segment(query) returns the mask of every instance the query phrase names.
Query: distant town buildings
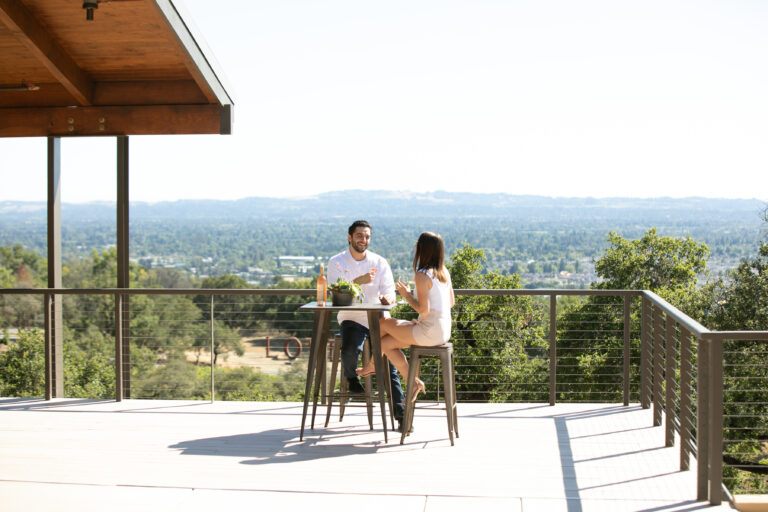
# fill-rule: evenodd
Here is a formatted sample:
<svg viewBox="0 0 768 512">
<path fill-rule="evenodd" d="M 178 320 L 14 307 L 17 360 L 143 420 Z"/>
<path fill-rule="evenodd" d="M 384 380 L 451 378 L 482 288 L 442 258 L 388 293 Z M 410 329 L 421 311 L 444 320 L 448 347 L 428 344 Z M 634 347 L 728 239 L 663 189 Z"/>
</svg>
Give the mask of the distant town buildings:
<svg viewBox="0 0 768 512">
<path fill-rule="evenodd" d="M 192 277 L 203 279 L 212 275 L 233 274 L 243 279 L 253 286 L 269 286 L 281 281 L 288 282 L 294 282 L 301 279 L 314 277 L 318 272 L 319 265 L 328 259 L 323 256 L 308 256 L 284 255 L 274 258 L 276 269 L 267 269 L 256 266 L 249 266 L 244 269 L 232 268 L 227 268 L 226 263 L 215 261 L 213 257 L 195 258 L 189 258 L 182 255 L 175 254 L 162 256 L 154 255 L 148 255 L 131 259 L 136 263 L 149 269 L 170 268 L 188 272 Z"/>
</svg>

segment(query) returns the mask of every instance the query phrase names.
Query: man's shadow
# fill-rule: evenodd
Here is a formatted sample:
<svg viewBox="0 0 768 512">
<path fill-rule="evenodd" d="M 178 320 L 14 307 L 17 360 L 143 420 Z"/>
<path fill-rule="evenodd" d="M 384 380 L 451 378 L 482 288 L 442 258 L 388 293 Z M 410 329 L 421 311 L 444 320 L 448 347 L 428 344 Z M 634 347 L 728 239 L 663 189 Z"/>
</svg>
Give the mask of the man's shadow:
<svg viewBox="0 0 768 512">
<path fill-rule="evenodd" d="M 372 454 L 388 447 L 401 446 L 393 441 L 394 433 L 389 432 L 390 444 L 385 444 L 382 436 L 381 440 L 376 442 L 355 443 L 355 438 L 360 438 L 361 430 L 346 428 L 335 429 L 331 428 L 311 430 L 305 433 L 304 440 L 299 440 L 299 430 L 295 428 L 276 429 L 259 432 L 185 441 L 169 446 L 170 449 L 180 450 L 182 455 L 206 455 L 224 457 L 250 458 L 239 463 L 253 465 L 289 463 L 364 454 Z M 370 432 L 366 425 L 364 432 Z M 343 442 L 346 438 L 350 442 Z"/>
</svg>

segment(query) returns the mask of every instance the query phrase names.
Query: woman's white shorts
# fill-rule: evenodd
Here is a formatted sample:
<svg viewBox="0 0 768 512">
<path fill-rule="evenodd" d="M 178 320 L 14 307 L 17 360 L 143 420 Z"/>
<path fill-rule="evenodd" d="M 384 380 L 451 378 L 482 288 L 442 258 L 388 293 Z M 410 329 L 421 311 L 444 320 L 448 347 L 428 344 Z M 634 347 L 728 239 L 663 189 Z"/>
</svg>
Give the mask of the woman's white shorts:
<svg viewBox="0 0 768 512">
<path fill-rule="evenodd" d="M 450 317 L 444 318 L 440 312 L 432 310 L 425 316 L 420 316 L 413 328 L 412 334 L 418 345 L 423 346 L 436 346 L 441 345 L 450 339 Z"/>
</svg>

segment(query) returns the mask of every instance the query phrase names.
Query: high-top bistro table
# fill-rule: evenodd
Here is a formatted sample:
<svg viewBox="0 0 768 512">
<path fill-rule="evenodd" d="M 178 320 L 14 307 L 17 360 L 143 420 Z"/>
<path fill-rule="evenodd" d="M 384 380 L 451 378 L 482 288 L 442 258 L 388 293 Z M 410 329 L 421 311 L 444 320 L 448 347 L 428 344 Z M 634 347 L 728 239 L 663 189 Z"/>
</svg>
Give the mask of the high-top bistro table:
<svg viewBox="0 0 768 512">
<path fill-rule="evenodd" d="M 319 392 L 321 385 L 320 380 L 324 372 L 320 371 L 319 364 L 325 364 L 324 356 L 326 352 L 327 342 L 329 333 L 331 312 L 346 311 L 367 311 L 369 327 L 369 337 L 374 359 L 377 381 L 380 387 L 379 396 L 385 442 L 387 442 L 386 409 L 385 384 L 390 377 L 388 370 L 383 363 L 380 338 L 379 321 L 380 316 L 393 308 L 395 304 L 389 305 L 373 303 L 355 303 L 349 306 L 334 306 L 328 303 L 324 306 L 318 306 L 316 302 L 311 302 L 299 308 L 303 311 L 311 311 L 315 314 L 308 366 L 300 437 L 303 441 L 305 424 L 312 385 L 314 379 L 314 392 L 311 428 L 313 429 L 316 413 Z"/>
</svg>

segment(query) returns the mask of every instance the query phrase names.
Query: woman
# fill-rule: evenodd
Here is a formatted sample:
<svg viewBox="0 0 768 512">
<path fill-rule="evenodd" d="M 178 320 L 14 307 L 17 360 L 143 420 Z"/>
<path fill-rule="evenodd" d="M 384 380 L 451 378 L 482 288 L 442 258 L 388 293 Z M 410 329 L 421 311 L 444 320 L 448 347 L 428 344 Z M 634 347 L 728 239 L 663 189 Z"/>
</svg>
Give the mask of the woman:
<svg viewBox="0 0 768 512">
<path fill-rule="evenodd" d="M 450 275 L 444 264 L 444 243 L 439 234 L 424 232 L 420 236 L 415 247 L 413 266 L 415 273 L 414 279 L 417 299 L 403 283 L 398 282 L 397 287 L 400 294 L 419 315 L 416 322 L 391 318 L 381 318 L 380 323 L 382 352 L 397 369 L 406 380 L 408 376 L 408 362 L 401 349 L 412 345 L 427 346 L 438 346 L 448 341 L 451 333 L 451 319 L 450 310 L 454 305 L 455 300 Z M 415 401 L 418 394 L 424 391 L 424 382 L 417 378 L 410 400 Z M 366 376 L 376 372 L 371 362 L 364 368 L 358 370 L 359 376 Z"/>
</svg>

